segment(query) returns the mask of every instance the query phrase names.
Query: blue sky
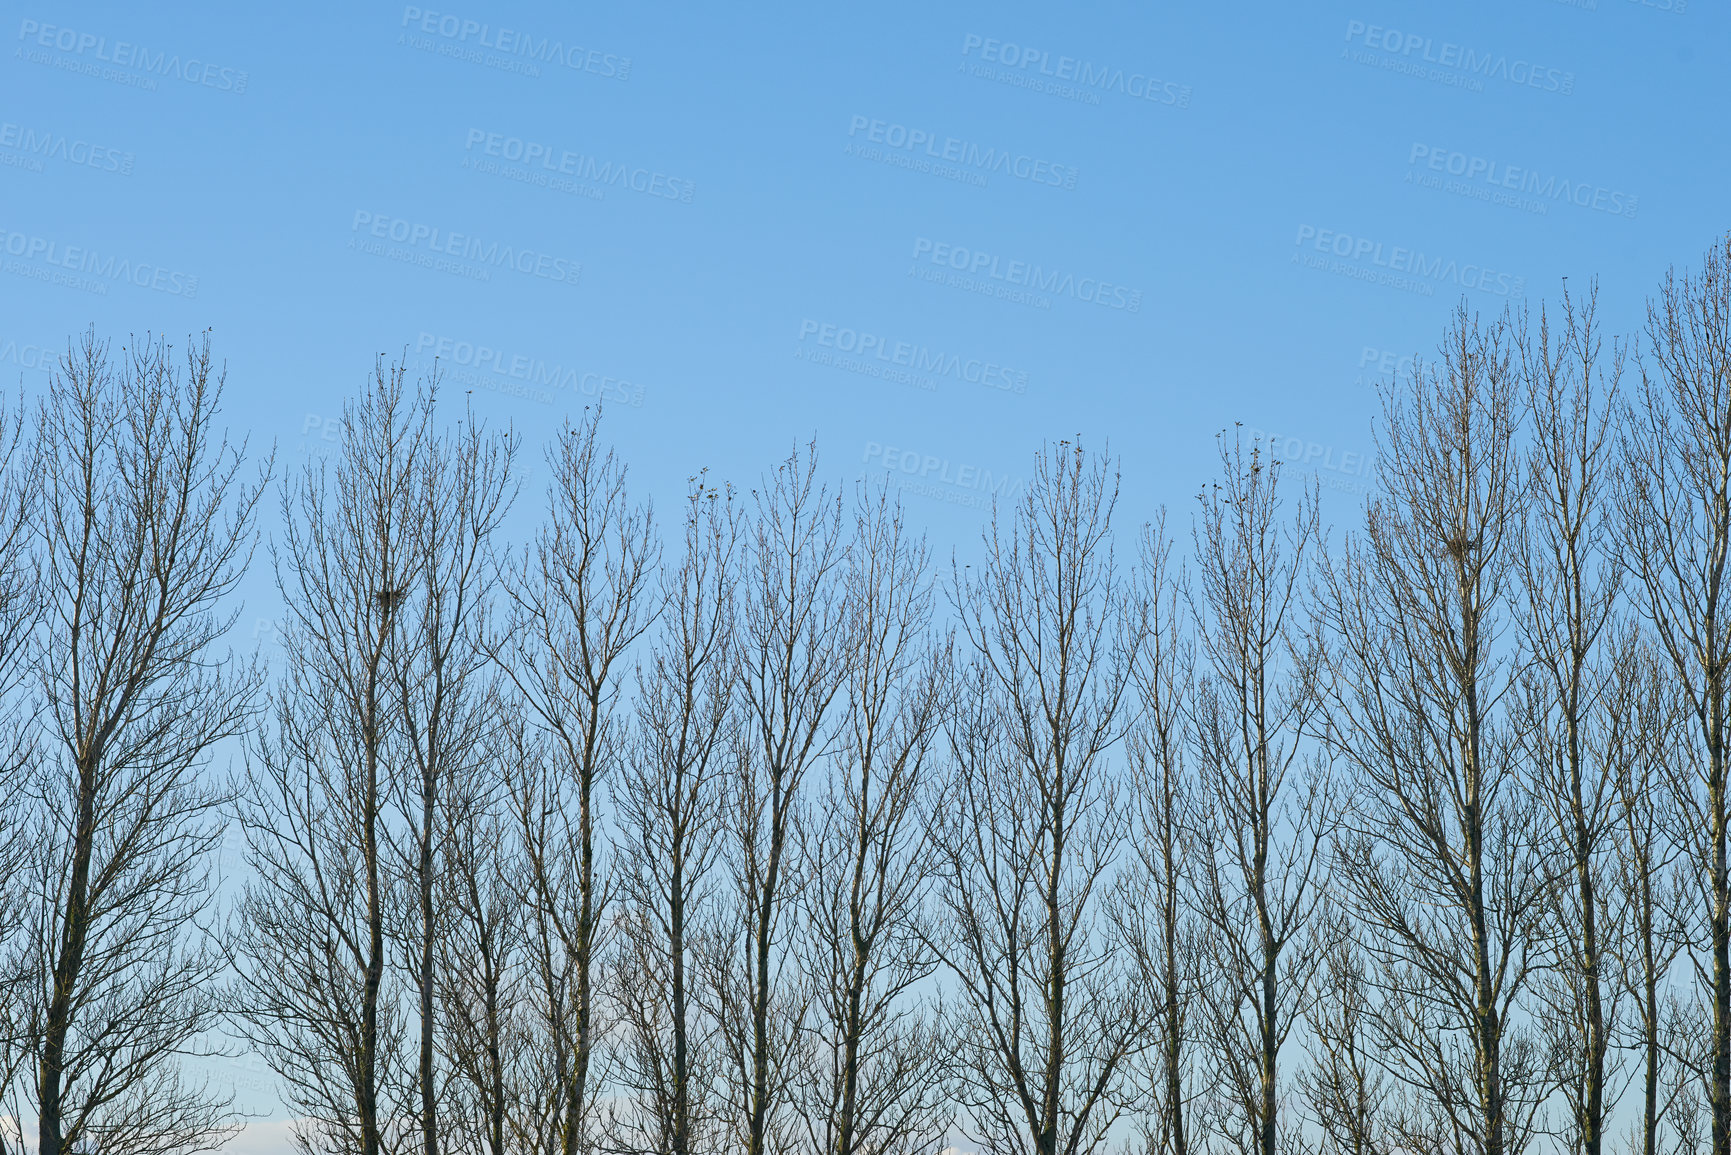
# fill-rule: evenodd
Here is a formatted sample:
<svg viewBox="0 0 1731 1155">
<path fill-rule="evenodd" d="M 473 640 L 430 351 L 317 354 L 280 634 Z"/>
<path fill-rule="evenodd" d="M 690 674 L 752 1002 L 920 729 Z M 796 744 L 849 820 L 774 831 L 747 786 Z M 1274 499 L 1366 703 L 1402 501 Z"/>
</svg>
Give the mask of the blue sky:
<svg viewBox="0 0 1731 1155">
<path fill-rule="evenodd" d="M 0 375 L 39 389 L 29 350 L 95 323 L 103 333 L 212 331 L 230 372 L 228 419 L 294 464 L 383 352 L 441 361 L 486 416 L 524 430 L 531 453 L 558 418 L 604 396 L 612 433 L 647 489 L 668 500 L 699 465 L 747 482 L 796 439 L 815 433 L 834 477 L 890 468 L 925 484 L 908 503 L 941 545 L 970 542 L 993 488 L 1019 479 L 1042 438 L 1080 434 L 1123 455 L 1127 514 L 1184 506 L 1213 468 L 1213 434 L 1235 422 L 1281 435 L 1287 452 L 1323 469 L 1333 521 L 1350 519 L 1371 448 L 1375 376 L 1434 342 L 1461 295 L 1485 313 L 1598 275 L 1612 326 L 1629 328 L 1668 263 L 1690 263 L 1731 220 L 1726 197 L 1727 18 L 1699 0 L 1441 5 L 1397 0 L 1294 6 L 930 6 L 694 12 L 659 5 L 279 8 L 8 5 L 0 86 Z"/>
<path fill-rule="evenodd" d="M 756 5 L 708 12 L 667 5 L 91 5 L 5 3 L 0 38 L 0 382 L 35 393 L 46 383 L 36 351 L 94 323 L 104 335 L 209 330 L 229 372 L 227 421 L 290 469 L 305 461 L 381 352 L 445 366 L 448 395 L 523 431 L 532 458 L 559 419 L 604 396 L 608 427 L 642 488 L 666 507 L 700 466 L 748 485 L 795 441 L 815 434 L 833 479 L 894 471 L 940 555 L 971 549 L 994 492 L 1011 492 L 1043 439 L 1079 435 L 1122 456 L 1125 518 L 1137 522 L 1165 503 L 1185 526 L 1191 497 L 1216 468 L 1214 434 L 1236 422 L 1280 436 L 1279 452 L 1317 471 L 1329 521 L 1348 524 L 1368 484 L 1376 383 L 1405 357 L 1432 350 L 1460 297 L 1485 314 L 1599 277 L 1608 324 L 1628 331 L 1668 265 L 1690 265 L 1730 223 L 1731 16 L 1702 0 L 1525 0 L 1467 5 L 1377 0 L 1291 5 Z M 275 612 L 267 579 L 250 581 L 247 623 Z"/>
</svg>

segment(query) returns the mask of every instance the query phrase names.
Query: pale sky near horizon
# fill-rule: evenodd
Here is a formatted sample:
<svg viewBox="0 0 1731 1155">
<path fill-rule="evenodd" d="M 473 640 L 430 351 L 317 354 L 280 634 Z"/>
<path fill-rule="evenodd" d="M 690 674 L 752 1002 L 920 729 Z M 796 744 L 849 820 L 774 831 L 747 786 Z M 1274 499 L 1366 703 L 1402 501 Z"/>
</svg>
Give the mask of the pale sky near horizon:
<svg viewBox="0 0 1731 1155">
<path fill-rule="evenodd" d="M 208 330 L 229 371 L 225 422 L 288 470 L 329 449 L 332 424 L 381 354 L 444 370 L 446 395 L 522 432 L 532 461 L 556 423 L 599 398 L 638 487 L 669 509 L 698 468 L 748 487 L 795 442 L 815 435 L 830 479 L 895 476 L 940 559 L 972 550 L 993 499 L 1014 492 L 1043 440 L 1079 436 L 1120 456 L 1126 525 L 1168 506 L 1182 537 L 1194 494 L 1216 470 L 1215 434 L 1240 422 L 1321 481 L 1326 520 L 1346 526 L 1372 483 L 1377 382 L 1434 347 L 1459 301 L 1487 315 L 1599 282 L 1608 328 L 1632 332 L 1668 265 L 1691 266 L 1731 225 L 1731 14 L 1703 0 L 1517 0 L 1449 6 L 1417 0 L 1335 0 L 1303 5 L 764 5 L 697 11 L 666 4 L 150 5 L 5 1 L 0 15 L 0 389 L 40 394 L 51 350 L 92 324 L 106 337 Z M 261 550 L 236 644 L 267 640 L 276 603 Z M 257 1125 L 232 1151 L 281 1151 L 281 1122 Z M 246 1103 L 269 1104 L 267 1080 L 247 1070 Z"/>
</svg>

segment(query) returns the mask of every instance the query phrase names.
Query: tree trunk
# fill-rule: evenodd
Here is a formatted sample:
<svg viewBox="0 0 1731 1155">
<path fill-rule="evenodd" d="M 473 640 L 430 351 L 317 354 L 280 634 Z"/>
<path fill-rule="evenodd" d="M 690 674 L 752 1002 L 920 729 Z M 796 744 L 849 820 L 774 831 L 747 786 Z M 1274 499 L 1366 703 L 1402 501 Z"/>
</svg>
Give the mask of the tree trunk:
<svg viewBox="0 0 1731 1155">
<path fill-rule="evenodd" d="M 64 925 L 53 971 L 53 985 L 46 1019 L 39 1073 L 39 1150 L 42 1155 L 61 1155 L 67 1138 L 63 1133 L 63 1068 L 67 1036 L 72 1024 L 72 998 L 84 961 L 89 924 L 88 907 L 89 874 L 94 847 L 96 768 L 91 759 L 82 759 L 79 766 L 79 800 L 70 877 L 64 911 Z"/>
</svg>

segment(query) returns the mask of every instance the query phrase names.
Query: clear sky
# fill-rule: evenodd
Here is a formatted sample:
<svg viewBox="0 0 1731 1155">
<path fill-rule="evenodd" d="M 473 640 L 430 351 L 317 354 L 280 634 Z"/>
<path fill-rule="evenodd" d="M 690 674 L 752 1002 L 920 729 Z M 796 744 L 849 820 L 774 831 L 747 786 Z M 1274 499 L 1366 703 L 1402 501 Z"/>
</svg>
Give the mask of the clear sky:
<svg viewBox="0 0 1731 1155">
<path fill-rule="evenodd" d="M 1329 521 L 1345 526 L 1368 485 L 1376 380 L 1435 344 L 1460 298 L 1486 314 L 1599 278 L 1606 321 L 1630 330 L 1668 265 L 1691 265 L 1731 223 L 1731 15 L 1705 0 L 1505 0 L 1501 3 L 1365 0 L 1295 4 L 583 5 L 431 0 L 413 6 L 6 3 L 0 39 L 0 383 L 41 390 L 40 352 L 93 323 L 103 335 L 209 330 L 229 372 L 227 422 L 296 467 L 384 353 L 444 365 L 448 394 L 522 430 L 533 457 L 560 418 L 604 397 L 610 434 L 664 508 L 699 467 L 748 484 L 796 440 L 815 434 L 833 479 L 894 471 L 941 555 L 971 549 L 993 493 L 1012 492 L 1042 439 L 1079 435 L 1122 456 L 1128 520 L 1167 504 L 1184 527 L 1191 497 L 1215 469 L 1214 434 L 1236 422 L 1278 436 L 1277 452 L 1318 471 Z M 263 579 L 249 582 L 248 624 L 276 612 Z"/>
</svg>

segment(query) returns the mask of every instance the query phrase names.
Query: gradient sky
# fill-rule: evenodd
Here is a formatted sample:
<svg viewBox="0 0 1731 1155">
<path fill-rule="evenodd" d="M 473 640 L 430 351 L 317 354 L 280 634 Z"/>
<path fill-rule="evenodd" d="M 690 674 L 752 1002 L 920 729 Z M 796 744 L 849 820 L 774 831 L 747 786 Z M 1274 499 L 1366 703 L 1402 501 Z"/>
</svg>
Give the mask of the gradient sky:
<svg viewBox="0 0 1731 1155">
<path fill-rule="evenodd" d="M 838 482 L 892 469 L 941 556 L 972 551 L 994 492 L 1012 492 L 1043 439 L 1076 436 L 1121 455 L 1127 523 L 1168 505 L 1182 531 L 1193 494 L 1216 469 L 1214 435 L 1235 423 L 1278 435 L 1277 452 L 1317 471 L 1328 521 L 1346 526 L 1369 483 L 1377 382 L 1413 353 L 1429 354 L 1460 299 L 1487 315 L 1600 278 L 1605 321 L 1628 332 L 1668 266 L 1690 266 L 1731 223 L 1731 15 L 1703 0 L 1524 0 L 1466 5 L 1390 0 L 1281 5 L 752 5 L 752 12 L 637 5 L 95 5 L 0 5 L 0 383 L 36 394 L 47 381 L 39 353 L 92 324 L 105 336 L 210 330 L 229 371 L 226 422 L 292 469 L 331 444 L 320 436 L 384 354 L 445 367 L 447 395 L 523 432 L 532 459 L 557 421 L 604 396 L 608 432 L 663 509 L 699 467 L 748 485 L 797 440 L 817 435 L 826 472 Z M 249 583 L 243 646 L 276 611 L 263 566 Z"/>
</svg>

